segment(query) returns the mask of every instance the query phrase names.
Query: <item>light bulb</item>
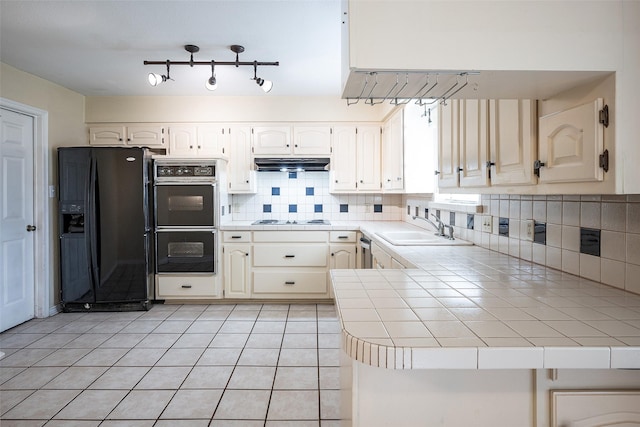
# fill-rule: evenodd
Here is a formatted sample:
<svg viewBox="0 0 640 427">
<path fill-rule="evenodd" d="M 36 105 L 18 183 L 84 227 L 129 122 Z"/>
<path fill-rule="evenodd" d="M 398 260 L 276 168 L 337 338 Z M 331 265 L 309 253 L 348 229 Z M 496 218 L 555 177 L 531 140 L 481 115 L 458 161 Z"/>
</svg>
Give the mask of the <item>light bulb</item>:
<svg viewBox="0 0 640 427">
<path fill-rule="evenodd" d="M 213 91 L 215 91 L 217 88 L 217 81 L 214 75 L 206 81 L 205 86 L 208 90 Z"/>
<path fill-rule="evenodd" d="M 155 73 L 150 73 L 148 76 L 148 81 L 151 86 L 156 86 L 161 83 L 165 81 L 166 81 L 166 77 L 162 75 Z"/>
</svg>

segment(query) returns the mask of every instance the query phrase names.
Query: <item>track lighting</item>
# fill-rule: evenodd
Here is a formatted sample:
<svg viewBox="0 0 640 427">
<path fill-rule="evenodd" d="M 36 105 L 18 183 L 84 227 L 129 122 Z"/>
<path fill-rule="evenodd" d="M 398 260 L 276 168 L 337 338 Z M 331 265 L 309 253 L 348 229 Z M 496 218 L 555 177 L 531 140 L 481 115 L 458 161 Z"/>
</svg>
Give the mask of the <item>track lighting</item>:
<svg viewBox="0 0 640 427">
<path fill-rule="evenodd" d="M 242 66 L 254 66 L 254 75 L 252 79 L 256 81 L 257 85 L 266 93 L 270 92 L 274 82 L 257 77 L 257 66 L 279 66 L 279 62 L 261 62 L 257 61 L 249 62 L 243 62 L 239 61 L 239 53 L 244 52 L 244 47 L 240 45 L 230 45 L 230 50 L 236 54 L 235 61 L 194 61 L 193 54 L 199 52 L 199 47 L 195 45 L 185 45 L 184 49 L 190 53 L 190 61 L 149 61 L 145 60 L 143 65 L 159 65 L 166 64 L 167 70 L 167 75 L 162 75 L 154 73 L 150 73 L 148 77 L 148 81 L 151 86 L 155 86 L 170 79 L 169 72 L 170 65 L 187 65 L 191 67 L 198 65 L 211 65 L 211 77 L 205 82 L 205 86 L 208 90 L 213 91 L 217 89 L 217 80 L 215 74 L 215 66 L 228 65 L 237 67 Z"/>
<path fill-rule="evenodd" d="M 213 91 L 217 89 L 217 81 L 215 75 L 214 66 L 215 68 L 215 61 L 213 60 L 212 59 L 211 64 L 212 74 L 205 84 L 205 86 L 208 90 Z"/>
<path fill-rule="evenodd" d="M 254 75 L 253 80 L 255 80 L 258 86 L 260 86 L 263 90 L 266 93 L 270 92 L 273 86 L 273 82 L 268 80 L 265 80 L 261 78 L 257 77 L 257 66 L 258 64 L 255 60 L 253 64 L 254 66 Z"/>
<path fill-rule="evenodd" d="M 148 76 L 148 80 L 150 85 L 155 87 L 156 86 L 161 83 L 165 82 L 168 80 L 172 80 L 170 77 L 169 73 L 170 67 L 170 61 L 167 60 L 166 63 L 167 70 L 167 74 L 166 75 L 162 75 L 155 73 L 150 73 Z"/>
</svg>

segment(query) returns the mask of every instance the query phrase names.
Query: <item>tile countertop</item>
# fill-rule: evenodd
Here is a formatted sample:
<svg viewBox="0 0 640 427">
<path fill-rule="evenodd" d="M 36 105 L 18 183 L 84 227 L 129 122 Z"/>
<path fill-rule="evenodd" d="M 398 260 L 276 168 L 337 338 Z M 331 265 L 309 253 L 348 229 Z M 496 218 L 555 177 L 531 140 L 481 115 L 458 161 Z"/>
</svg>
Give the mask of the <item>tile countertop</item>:
<svg viewBox="0 0 640 427">
<path fill-rule="evenodd" d="M 409 223 L 376 221 L 352 223 L 335 222 L 328 226 L 315 226 L 311 229 L 359 229 L 395 257 L 418 268 L 401 270 L 332 270 L 331 275 L 337 308 L 343 331 L 343 348 L 351 358 L 372 366 L 394 369 L 640 369 L 640 296 L 513 257 L 475 246 L 393 246 L 376 236 L 375 232 L 417 229 Z M 235 224 L 246 229 L 265 229 L 261 227 Z"/>
</svg>

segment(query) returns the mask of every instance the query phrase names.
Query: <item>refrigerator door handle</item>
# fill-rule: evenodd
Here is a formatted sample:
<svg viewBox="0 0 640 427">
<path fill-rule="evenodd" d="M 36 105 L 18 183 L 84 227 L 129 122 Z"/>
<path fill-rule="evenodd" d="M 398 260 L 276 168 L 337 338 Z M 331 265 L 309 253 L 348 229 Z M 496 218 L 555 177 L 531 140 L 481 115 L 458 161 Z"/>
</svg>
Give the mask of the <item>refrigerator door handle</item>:
<svg viewBox="0 0 640 427">
<path fill-rule="evenodd" d="M 88 238 L 90 266 L 90 275 L 92 282 L 92 287 L 94 294 L 94 299 L 99 283 L 98 257 L 99 239 L 99 233 L 97 225 L 98 218 L 97 217 L 96 192 L 97 180 L 97 160 L 92 155 L 91 159 L 87 200 L 88 200 L 88 231 L 89 235 Z"/>
</svg>

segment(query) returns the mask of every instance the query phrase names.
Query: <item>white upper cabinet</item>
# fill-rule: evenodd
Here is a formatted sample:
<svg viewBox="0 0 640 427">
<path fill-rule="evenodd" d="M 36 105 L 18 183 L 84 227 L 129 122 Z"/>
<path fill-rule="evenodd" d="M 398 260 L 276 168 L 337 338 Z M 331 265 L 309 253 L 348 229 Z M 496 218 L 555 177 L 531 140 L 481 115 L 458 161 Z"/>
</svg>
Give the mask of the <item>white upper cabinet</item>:
<svg viewBox="0 0 640 427">
<path fill-rule="evenodd" d="M 115 125 L 113 126 L 91 126 L 89 129 L 89 141 L 90 145 L 118 146 L 132 146 L 151 147 L 156 148 L 161 147 L 165 147 L 165 127 L 156 125 L 139 125 L 127 126 Z"/>
<path fill-rule="evenodd" d="M 381 173 L 380 169 L 381 165 L 381 127 L 378 125 L 363 125 L 356 128 L 356 157 L 357 189 L 360 191 L 380 191 L 382 186 L 381 183 Z"/>
<path fill-rule="evenodd" d="M 539 153 L 540 183 L 575 182 L 602 181 L 604 177 L 604 172 L 600 165 L 600 156 L 604 150 L 604 125 L 599 122 L 599 113 L 603 108 L 603 99 L 599 98 L 594 101 L 566 110 L 539 118 Z"/>
<path fill-rule="evenodd" d="M 273 125 L 255 126 L 252 128 L 253 148 L 253 154 L 257 156 L 330 156 L 331 152 L 332 133 L 332 129 L 330 125 L 304 124 L 297 124 L 295 125 Z"/>
<path fill-rule="evenodd" d="M 402 191 L 404 187 L 404 110 L 402 109 L 393 114 L 391 118 L 384 124 L 382 138 L 382 182 L 384 191 Z"/>
<path fill-rule="evenodd" d="M 229 126 L 217 125 L 204 125 L 197 127 L 197 152 L 198 156 L 213 157 L 223 157 L 228 156 L 228 138 Z"/>
<path fill-rule="evenodd" d="M 194 155 L 197 151 L 197 130 L 196 126 L 169 126 L 169 138 L 170 144 L 169 149 L 169 153 L 173 155 Z"/>
<path fill-rule="evenodd" d="M 438 177 L 438 184 L 439 188 L 453 188 L 458 187 L 459 181 L 459 175 L 458 171 L 459 165 L 458 155 L 459 145 L 459 102 L 456 100 L 450 100 L 445 104 L 441 104 L 439 108 L 438 117 L 439 128 L 438 159 L 438 169 L 436 173 Z"/>
<path fill-rule="evenodd" d="M 333 149 L 330 166 L 330 192 L 347 191 L 354 191 L 357 189 L 356 184 L 357 180 L 356 163 L 356 126 L 336 126 L 334 129 L 334 135 Z"/>
<path fill-rule="evenodd" d="M 331 158 L 330 185 L 330 192 L 377 192 L 381 191 L 381 127 L 377 125 L 359 125 L 357 126 L 335 126 L 334 134 L 333 152 Z"/>
<path fill-rule="evenodd" d="M 254 155 L 287 155 L 291 153 L 291 126 L 285 125 L 280 125 L 276 126 L 256 126 L 251 128 L 253 143 L 253 151 Z"/>
<path fill-rule="evenodd" d="M 487 100 L 481 100 L 470 99 L 459 101 L 460 126 L 459 133 L 459 183 L 460 187 L 475 187 L 488 185 L 487 161 L 488 157 L 488 104 Z"/>
<path fill-rule="evenodd" d="M 330 156 L 331 152 L 332 130 L 331 126 L 303 125 L 295 125 L 293 128 L 293 154 L 299 155 L 322 156 Z"/>
<path fill-rule="evenodd" d="M 229 128 L 228 140 L 229 148 L 228 177 L 229 194 L 244 193 L 256 193 L 256 180 L 251 153 L 251 128 L 248 126 L 236 126 Z"/>
<path fill-rule="evenodd" d="M 533 163 L 536 159 L 537 143 L 537 108 L 535 100 L 523 99 L 503 99 L 495 100 L 491 99 L 489 103 L 489 138 L 490 164 L 491 168 L 490 177 L 492 185 L 509 185 L 536 184 L 536 179 L 533 170 Z"/>
</svg>

